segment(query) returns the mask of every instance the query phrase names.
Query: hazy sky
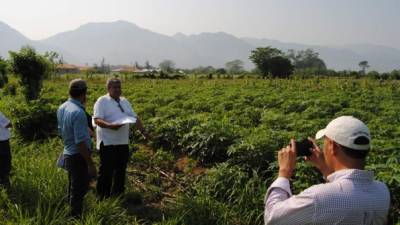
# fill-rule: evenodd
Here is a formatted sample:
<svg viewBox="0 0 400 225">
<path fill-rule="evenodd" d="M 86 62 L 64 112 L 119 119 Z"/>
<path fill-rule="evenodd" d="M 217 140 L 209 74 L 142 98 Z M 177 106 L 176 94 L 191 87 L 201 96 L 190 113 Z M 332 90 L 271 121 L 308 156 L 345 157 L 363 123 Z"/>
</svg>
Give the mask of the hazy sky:
<svg viewBox="0 0 400 225">
<path fill-rule="evenodd" d="M 400 0 L 0 0 L 0 21 L 5 22 L 33 40 L 42 39 L 63 31 L 72 30 L 85 23 L 124 20 L 134 23 L 141 27 L 157 32 L 170 35 L 180 32 L 187 34 L 196 34 L 202 32 L 209 32 L 224 31 L 240 37 L 251 37 L 275 39 L 288 42 L 295 42 L 308 44 L 337 45 L 355 43 L 366 43 L 377 44 L 400 48 Z"/>
</svg>

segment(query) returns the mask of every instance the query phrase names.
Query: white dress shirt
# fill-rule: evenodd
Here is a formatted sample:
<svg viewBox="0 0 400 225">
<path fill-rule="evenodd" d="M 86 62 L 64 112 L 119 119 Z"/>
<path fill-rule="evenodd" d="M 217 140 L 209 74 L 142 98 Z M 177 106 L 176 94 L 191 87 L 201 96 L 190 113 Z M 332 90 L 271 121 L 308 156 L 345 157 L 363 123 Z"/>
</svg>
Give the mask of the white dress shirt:
<svg viewBox="0 0 400 225">
<path fill-rule="evenodd" d="M 337 171 L 327 177 L 328 183 L 315 185 L 305 190 L 298 195 L 292 196 L 290 189 L 290 184 L 288 179 L 281 177 L 275 180 L 269 188 L 266 195 L 264 220 L 266 224 L 298 225 L 309 224 L 315 224 L 370 225 L 386 224 L 390 201 L 390 196 L 389 191 L 386 185 L 378 181 L 373 180 L 373 172 L 363 170 L 351 169 L 347 169 Z"/>
<path fill-rule="evenodd" d="M 4 141 L 9 140 L 10 136 L 10 133 L 8 128 L 5 127 L 10 124 L 10 120 L 8 119 L 0 112 L 0 141 Z"/>
<path fill-rule="evenodd" d="M 94 106 L 94 112 L 93 119 L 99 118 L 111 123 L 120 119 L 125 116 L 137 117 L 136 113 L 133 110 L 130 103 L 124 98 L 120 96 L 120 101 L 119 103 L 122 108 L 124 112 L 123 113 L 120 107 L 119 108 L 118 102 L 107 94 L 98 98 Z M 129 144 L 129 124 L 125 124 L 117 130 L 110 129 L 106 128 L 102 128 L 99 126 L 96 127 L 96 146 L 99 150 L 101 142 L 103 142 L 104 146 L 115 145 L 124 145 Z"/>
</svg>

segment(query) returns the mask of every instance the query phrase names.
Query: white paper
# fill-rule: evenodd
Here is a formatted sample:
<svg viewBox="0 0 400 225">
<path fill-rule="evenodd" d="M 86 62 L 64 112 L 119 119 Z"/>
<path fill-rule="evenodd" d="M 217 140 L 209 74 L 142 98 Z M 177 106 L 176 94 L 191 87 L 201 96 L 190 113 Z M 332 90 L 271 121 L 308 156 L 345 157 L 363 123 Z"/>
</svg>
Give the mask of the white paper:
<svg viewBox="0 0 400 225">
<path fill-rule="evenodd" d="M 135 117 L 131 117 L 128 116 L 124 117 L 113 122 L 111 123 L 114 124 L 125 124 L 136 123 L 136 119 Z"/>
</svg>

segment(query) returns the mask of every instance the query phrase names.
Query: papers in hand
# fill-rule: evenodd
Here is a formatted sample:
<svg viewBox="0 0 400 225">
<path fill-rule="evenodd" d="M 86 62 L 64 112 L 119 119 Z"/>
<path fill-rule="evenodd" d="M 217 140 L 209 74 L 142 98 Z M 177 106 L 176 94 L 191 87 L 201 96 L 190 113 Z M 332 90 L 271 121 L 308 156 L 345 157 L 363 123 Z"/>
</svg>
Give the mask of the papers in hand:
<svg viewBox="0 0 400 225">
<path fill-rule="evenodd" d="M 123 124 L 136 123 L 136 119 L 135 117 L 131 117 L 125 116 L 127 117 L 124 117 L 113 122 L 111 123 L 114 124 L 121 124 L 121 125 Z"/>
</svg>

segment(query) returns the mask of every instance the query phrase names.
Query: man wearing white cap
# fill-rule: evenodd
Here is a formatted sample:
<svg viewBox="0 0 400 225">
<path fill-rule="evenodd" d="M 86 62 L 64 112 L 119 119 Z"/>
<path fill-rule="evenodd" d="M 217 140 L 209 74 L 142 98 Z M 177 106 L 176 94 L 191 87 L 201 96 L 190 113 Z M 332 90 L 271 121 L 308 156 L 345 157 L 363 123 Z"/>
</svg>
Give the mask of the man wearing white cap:
<svg viewBox="0 0 400 225">
<path fill-rule="evenodd" d="M 370 147 L 371 138 L 369 130 L 363 122 L 351 116 L 342 116 L 331 121 L 325 129 L 319 131 L 316 135 L 317 140 L 323 138 L 324 144 L 322 153 L 313 139 L 312 155 L 305 158 L 319 169 L 326 179 L 327 183 L 312 186 L 297 195 L 292 195 L 289 180 L 293 173 L 296 162 L 296 144 L 292 138 L 290 145 L 278 152 L 279 169 L 279 176 L 270 186 L 266 195 L 264 220 L 266 224 L 281 224 L 288 225 L 293 224 L 297 225 L 306 224 L 375 224 L 386 224 L 390 201 L 390 195 L 386 185 L 373 179 L 373 172 L 364 170 L 366 157 Z"/>
</svg>

